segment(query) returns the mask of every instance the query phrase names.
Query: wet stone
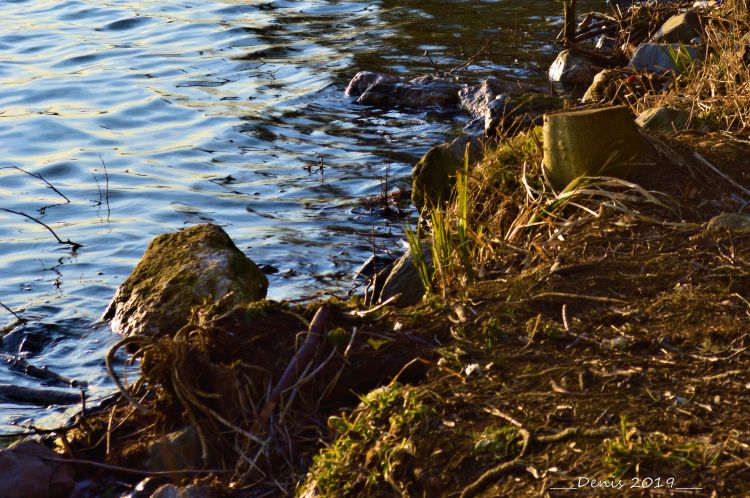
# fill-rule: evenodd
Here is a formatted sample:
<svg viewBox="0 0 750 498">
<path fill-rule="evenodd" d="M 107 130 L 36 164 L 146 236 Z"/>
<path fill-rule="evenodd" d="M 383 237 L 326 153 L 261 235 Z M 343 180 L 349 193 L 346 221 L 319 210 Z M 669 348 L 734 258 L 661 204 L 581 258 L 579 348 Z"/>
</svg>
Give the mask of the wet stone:
<svg viewBox="0 0 750 498">
<path fill-rule="evenodd" d="M 701 56 L 696 48 L 678 44 L 643 43 L 636 50 L 630 62 L 630 67 L 638 71 L 644 71 L 662 74 L 672 71 L 678 73 L 683 69 L 687 67 Z"/>
<path fill-rule="evenodd" d="M 690 112 L 685 110 L 668 107 L 658 107 L 643 111 L 636 119 L 636 124 L 645 130 L 655 132 L 669 133 L 683 130 L 687 128 L 690 121 Z"/>
<path fill-rule="evenodd" d="M 684 12 L 673 16 L 666 21 L 652 37 L 652 41 L 660 43 L 681 43 L 686 44 L 701 34 L 700 17 L 693 11 Z"/>
<path fill-rule="evenodd" d="M 211 224 L 203 224 L 159 236 L 151 241 L 143 257 L 132 273 L 119 288 L 102 318 L 111 321 L 112 330 L 125 336 L 135 334 L 150 336 L 170 335 L 175 333 L 187 322 L 192 308 L 208 299 L 219 299 L 231 293 L 230 304 L 246 303 L 264 298 L 268 287 L 268 281 L 257 265 L 240 251 L 221 227 Z"/>
<path fill-rule="evenodd" d="M 549 69 L 549 79 L 553 82 L 573 84 L 590 84 L 599 70 L 585 57 L 566 50 L 560 53 Z"/>
<path fill-rule="evenodd" d="M 386 279 L 380 297 L 380 301 L 384 302 L 398 295 L 393 304 L 397 306 L 406 306 L 417 304 L 422 298 L 426 290 L 420 281 L 419 274 L 415 266 L 411 247 L 403 256 L 396 261 L 390 273 Z M 432 257 L 431 244 L 427 243 L 422 243 L 422 252 L 429 272 L 432 266 Z"/>
<path fill-rule="evenodd" d="M 11 445 L 7 448 L 0 451 L 0 496 L 4 498 L 65 498 L 69 496 L 74 487 L 74 476 L 72 467 L 66 464 L 50 460 L 62 458 L 42 444 L 32 440 L 22 440 Z"/>
<path fill-rule="evenodd" d="M 382 107 L 402 107 L 416 109 L 438 107 L 455 107 L 459 105 L 460 101 L 458 93 L 463 87 L 447 80 L 427 75 L 408 80 L 404 78 L 379 73 L 365 72 L 360 72 L 352 79 L 347 88 L 346 95 L 358 97 L 357 103 Z"/>
</svg>

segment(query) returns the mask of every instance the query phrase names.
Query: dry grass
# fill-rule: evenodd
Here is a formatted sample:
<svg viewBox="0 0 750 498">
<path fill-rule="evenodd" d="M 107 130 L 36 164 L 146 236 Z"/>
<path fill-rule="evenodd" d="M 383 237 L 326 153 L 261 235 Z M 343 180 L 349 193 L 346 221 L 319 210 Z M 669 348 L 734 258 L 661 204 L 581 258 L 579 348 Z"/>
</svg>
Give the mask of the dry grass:
<svg viewBox="0 0 750 498">
<path fill-rule="evenodd" d="M 750 63 L 750 20 L 745 2 L 740 0 L 727 1 L 721 8 L 706 15 L 704 25 L 705 59 L 700 63 L 694 65 L 683 74 L 677 75 L 673 85 L 665 92 L 647 94 L 634 106 L 637 110 L 666 105 L 691 110 L 693 122 L 705 126 L 710 129 L 731 131 L 742 134 L 750 131 Z"/>
</svg>

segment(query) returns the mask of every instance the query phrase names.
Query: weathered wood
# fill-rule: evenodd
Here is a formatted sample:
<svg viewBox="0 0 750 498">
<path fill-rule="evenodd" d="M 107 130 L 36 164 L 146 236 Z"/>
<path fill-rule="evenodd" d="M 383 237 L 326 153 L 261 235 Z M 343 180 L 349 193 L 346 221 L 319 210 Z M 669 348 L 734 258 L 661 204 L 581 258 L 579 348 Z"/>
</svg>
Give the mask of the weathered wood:
<svg viewBox="0 0 750 498">
<path fill-rule="evenodd" d="M 624 105 L 611 107 L 566 111 L 545 115 L 543 133 L 544 164 L 549 179 L 555 188 L 563 189 L 574 179 L 581 176 L 624 176 L 630 173 L 634 164 L 642 161 L 645 144 L 628 109 Z"/>
</svg>

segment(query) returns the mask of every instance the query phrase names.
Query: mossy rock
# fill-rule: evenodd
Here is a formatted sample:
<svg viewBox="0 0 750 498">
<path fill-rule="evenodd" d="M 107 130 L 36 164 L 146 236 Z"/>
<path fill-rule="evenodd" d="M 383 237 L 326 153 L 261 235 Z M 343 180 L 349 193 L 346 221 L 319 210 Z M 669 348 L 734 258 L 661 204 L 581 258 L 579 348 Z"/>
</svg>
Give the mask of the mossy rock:
<svg viewBox="0 0 750 498">
<path fill-rule="evenodd" d="M 417 209 L 422 211 L 441 206 L 450 200 L 455 184 L 457 171 L 463 167 L 467 144 L 469 144 L 469 163 L 474 164 L 484 156 L 485 150 L 495 141 L 481 136 L 462 136 L 449 143 L 435 146 L 429 150 L 415 166 L 412 175 L 413 182 L 412 189 L 412 200 Z"/>
<path fill-rule="evenodd" d="M 192 308 L 212 299 L 219 299 L 231 293 L 231 301 L 235 304 L 256 301 L 265 297 L 268 285 L 268 281 L 257 265 L 241 252 L 221 227 L 211 224 L 201 224 L 172 233 L 158 236 L 151 241 L 143 257 L 132 273 L 118 289 L 102 319 L 109 320 L 114 331 L 123 335 L 137 334 L 151 336 L 172 335 L 187 323 Z"/>
</svg>

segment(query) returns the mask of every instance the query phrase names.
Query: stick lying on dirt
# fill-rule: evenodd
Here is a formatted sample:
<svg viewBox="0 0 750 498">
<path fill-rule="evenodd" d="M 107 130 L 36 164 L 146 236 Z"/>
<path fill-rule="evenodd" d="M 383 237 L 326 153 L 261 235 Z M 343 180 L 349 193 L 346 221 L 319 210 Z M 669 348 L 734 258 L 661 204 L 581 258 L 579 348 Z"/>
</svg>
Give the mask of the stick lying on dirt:
<svg viewBox="0 0 750 498">
<path fill-rule="evenodd" d="M 292 387 L 316 351 L 322 337 L 322 330 L 328 317 L 328 309 L 327 305 L 322 305 L 318 310 L 310 324 L 307 335 L 302 345 L 285 370 L 276 386 L 272 391 L 266 404 L 259 414 L 258 420 L 258 424 L 264 425 L 276 407 L 283 392 Z"/>
<path fill-rule="evenodd" d="M 40 406 L 57 405 L 69 405 L 78 403 L 82 400 L 80 393 L 71 393 L 55 389 L 49 389 L 25 387 L 8 384 L 0 384 L 0 397 L 12 401 Z"/>
</svg>

